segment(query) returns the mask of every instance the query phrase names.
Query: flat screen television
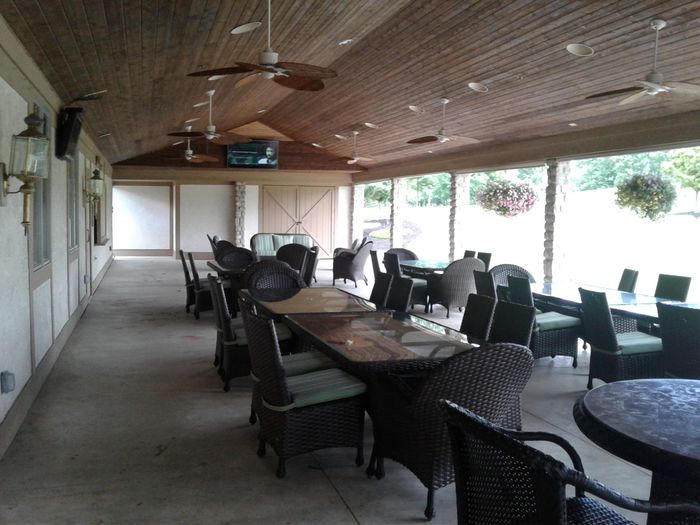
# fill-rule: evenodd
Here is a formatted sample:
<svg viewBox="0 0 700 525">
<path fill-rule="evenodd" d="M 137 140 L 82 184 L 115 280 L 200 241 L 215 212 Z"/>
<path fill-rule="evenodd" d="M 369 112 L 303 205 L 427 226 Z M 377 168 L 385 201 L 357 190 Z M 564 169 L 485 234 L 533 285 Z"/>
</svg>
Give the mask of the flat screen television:
<svg viewBox="0 0 700 525">
<path fill-rule="evenodd" d="M 228 145 L 227 152 L 227 167 L 232 168 L 251 168 L 274 169 L 278 168 L 278 141 L 256 141 Z"/>
<path fill-rule="evenodd" d="M 75 107 L 62 108 L 59 113 L 57 121 L 56 138 L 56 157 L 62 160 L 70 160 L 74 157 L 76 150 L 84 116 L 83 113 L 83 108 Z"/>
</svg>

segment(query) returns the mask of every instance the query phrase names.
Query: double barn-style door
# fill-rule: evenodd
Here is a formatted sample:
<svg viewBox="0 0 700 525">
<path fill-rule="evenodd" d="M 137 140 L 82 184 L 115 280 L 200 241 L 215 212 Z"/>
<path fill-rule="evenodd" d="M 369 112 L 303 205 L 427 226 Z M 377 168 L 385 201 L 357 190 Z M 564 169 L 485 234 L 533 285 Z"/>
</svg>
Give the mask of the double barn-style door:
<svg viewBox="0 0 700 525">
<path fill-rule="evenodd" d="M 272 233 L 309 234 L 320 249 L 319 257 L 332 257 L 334 241 L 335 205 L 335 187 L 299 186 L 263 186 L 262 199 L 262 232 Z"/>
</svg>

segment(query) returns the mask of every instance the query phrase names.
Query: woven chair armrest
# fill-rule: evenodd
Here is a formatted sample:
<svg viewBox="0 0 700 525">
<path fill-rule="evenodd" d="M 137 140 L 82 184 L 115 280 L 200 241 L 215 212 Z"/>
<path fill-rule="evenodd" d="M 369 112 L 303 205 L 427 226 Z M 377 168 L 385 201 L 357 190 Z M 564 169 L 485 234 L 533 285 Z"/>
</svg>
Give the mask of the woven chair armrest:
<svg viewBox="0 0 700 525">
<path fill-rule="evenodd" d="M 647 500 L 641 500 L 623 495 L 619 492 L 607 487 L 601 482 L 591 478 L 580 472 L 568 468 L 562 477 L 563 481 L 600 498 L 619 507 L 632 511 L 646 513 L 675 513 L 694 514 L 700 516 L 700 505 L 689 502 L 663 503 L 653 503 Z"/>
</svg>

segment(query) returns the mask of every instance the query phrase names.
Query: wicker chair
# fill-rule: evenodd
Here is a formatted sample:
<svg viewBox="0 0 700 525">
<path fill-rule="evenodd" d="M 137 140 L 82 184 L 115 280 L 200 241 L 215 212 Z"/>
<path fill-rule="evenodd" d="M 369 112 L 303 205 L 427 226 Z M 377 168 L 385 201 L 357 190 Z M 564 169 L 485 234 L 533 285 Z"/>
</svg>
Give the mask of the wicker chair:
<svg viewBox="0 0 700 525">
<path fill-rule="evenodd" d="M 533 284 L 535 281 L 534 277 L 525 269 L 519 266 L 511 264 L 503 264 L 492 267 L 489 271 L 493 276 L 496 286 L 501 285 L 508 286 L 508 276 L 521 277 L 527 278 Z"/>
<path fill-rule="evenodd" d="M 184 252 L 180 248 L 179 254 L 183 269 L 185 278 L 186 296 L 186 301 L 185 310 L 188 314 L 190 311 L 190 307 L 195 304 L 195 299 L 194 284 L 191 278 L 190 273 L 187 266 L 186 258 Z"/>
<path fill-rule="evenodd" d="M 452 262 L 445 270 L 443 274 L 432 274 L 428 276 L 428 293 L 431 313 L 435 304 L 439 304 L 443 306 L 447 309 L 447 318 L 449 318 L 450 308 L 456 306 L 461 309 L 466 303 L 469 294 L 476 292 L 474 276 L 474 270 L 483 271 L 485 267 L 483 261 L 475 258 L 467 258 Z"/>
<path fill-rule="evenodd" d="M 408 260 L 418 260 L 419 258 L 414 252 L 405 248 L 391 248 L 385 252 L 385 257 L 387 253 L 388 254 L 397 254 L 399 261 Z M 386 263 L 386 259 L 384 262 Z"/>
<path fill-rule="evenodd" d="M 348 248 L 338 247 L 334 249 L 333 256 L 335 257 L 343 253 L 357 253 L 360 247 L 361 247 L 368 242 L 368 237 L 364 237 L 361 239 L 354 239 L 350 247 Z"/>
<path fill-rule="evenodd" d="M 372 265 L 374 277 L 376 281 L 378 275 L 382 273 L 378 260 L 377 251 L 375 250 L 370 250 L 370 257 Z"/>
<path fill-rule="evenodd" d="M 470 343 L 477 344 L 482 344 L 487 341 L 490 328 L 496 303 L 495 299 L 489 296 L 474 294 L 470 294 L 467 301 L 459 332 L 466 334 Z"/>
<path fill-rule="evenodd" d="M 364 272 L 366 262 L 373 245 L 372 241 L 369 241 L 364 244 L 355 252 L 344 251 L 333 257 L 333 286 L 337 279 L 352 280 L 355 284 L 357 288 L 357 280 L 363 280 L 367 285 L 368 282 Z"/>
<path fill-rule="evenodd" d="M 496 299 L 496 286 L 491 272 L 475 270 L 474 275 L 476 293 L 483 296 L 487 296 Z"/>
<path fill-rule="evenodd" d="M 472 250 L 465 250 L 463 256 L 463 258 L 476 258 L 477 252 Z"/>
<path fill-rule="evenodd" d="M 511 344 L 497 344 L 483 346 L 454 355 L 429 372 L 423 381 L 411 388 L 404 378 L 394 375 L 376 375 L 371 384 L 370 415 L 373 421 L 374 445 L 367 475 L 384 478 L 383 458 L 389 458 L 406 466 L 429 490 L 425 515 L 430 520 L 434 515 L 434 491 L 454 481 L 454 474 L 446 429 L 439 405 L 439 399 L 452 399 L 497 423 L 509 422 L 514 408 L 518 405 L 520 395 L 531 374 L 533 358 L 528 348 Z M 519 416 L 515 427 L 520 428 Z"/>
<path fill-rule="evenodd" d="M 379 309 L 385 308 L 390 289 L 392 285 L 393 276 L 387 273 L 380 273 L 375 279 L 374 285 L 370 294 L 369 300 Z"/>
<path fill-rule="evenodd" d="M 192 276 L 194 299 L 194 318 L 199 320 L 201 312 L 212 310 L 211 296 L 207 285 L 201 282 L 195 265 L 193 255 L 189 251 L 187 255 L 189 260 Z"/>
<path fill-rule="evenodd" d="M 305 288 L 306 284 L 297 271 L 293 269 L 285 262 L 273 260 L 264 260 L 252 264 L 245 271 L 241 279 L 241 286 L 250 290 L 261 289 L 290 289 Z"/>
<path fill-rule="evenodd" d="M 233 246 L 224 250 L 218 250 L 215 259 L 222 267 L 229 269 L 238 269 L 242 270 L 255 261 L 252 251 L 245 248 Z"/>
<path fill-rule="evenodd" d="M 536 313 L 533 335 L 529 346 L 535 359 L 549 356 L 553 358 L 557 355 L 573 357 L 573 368 L 577 368 L 578 340 L 581 330 L 581 321 L 579 317 L 567 315 L 554 311 Z M 509 289 L 511 302 L 534 307 L 534 303 L 529 280 L 525 278 L 508 276 Z"/>
<path fill-rule="evenodd" d="M 606 525 L 633 525 L 634 523 L 601 503 L 585 495 L 585 491 L 603 500 L 632 511 L 651 513 L 685 512 L 700 514 L 700 506 L 692 503 L 658 504 L 627 497 L 586 476 L 579 455 L 569 443 L 558 435 L 541 432 L 519 432 L 502 428 L 451 401 L 441 401 L 441 407 L 448 427 L 455 473 L 458 521 L 460 525 L 543 524 Z M 525 444 L 524 441 L 545 441 L 557 445 L 567 453 L 573 465 L 573 469 L 548 455 Z M 575 497 L 566 497 L 566 485 L 575 486 Z"/>
<path fill-rule="evenodd" d="M 625 292 L 634 293 L 639 272 L 635 270 L 625 268 L 621 276 L 617 289 Z"/>
<path fill-rule="evenodd" d="M 488 271 L 490 265 L 491 257 L 492 259 L 492 254 L 488 252 L 478 252 L 476 256 L 476 258 L 477 258 L 483 261 L 485 266 L 485 270 Z"/>
<path fill-rule="evenodd" d="M 290 243 L 282 246 L 277 250 L 276 255 L 277 260 L 288 263 L 287 264 L 292 268 L 298 272 L 303 277 L 305 274 L 305 269 L 310 251 L 306 246 L 294 243 Z"/>
<path fill-rule="evenodd" d="M 498 300 L 495 306 L 493 317 L 488 335 L 488 342 L 493 343 L 513 343 L 528 347 L 530 343 L 535 320 L 535 308 L 531 306 L 527 306 L 505 301 Z"/>
<path fill-rule="evenodd" d="M 700 309 L 680 306 L 669 304 L 657 303 L 658 314 L 660 323 L 665 374 L 670 377 L 700 380 Z"/>
<path fill-rule="evenodd" d="M 409 276 L 413 283 L 411 295 L 409 302 L 412 308 L 417 304 L 425 305 L 425 312 L 428 312 L 428 285 L 426 279 Z M 384 263 L 388 272 L 394 276 L 394 279 L 400 279 L 404 277 L 400 264 L 400 259 L 398 253 L 392 253 L 386 252 L 384 258 Z"/>
<path fill-rule="evenodd" d="M 366 384 L 341 370 L 334 368 L 301 374 L 289 377 L 284 368 L 273 321 L 258 316 L 252 303 L 241 297 L 240 307 L 248 337 L 252 372 L 259 382 L 260 404 L 256 409 L 260 422 L 258 456 L 265 457 L 266 444 L 270 444 L 278 456 L 277 477 L 282 478 L 286 473 L 286 460 L 295 456 L 316 450 L 334 447 L 355 447 L 357 451 L 355 461 L 359 467 L 363 462 L 363 439 Z"/>
<path fill-rule="evenodd" d="M 686 301 L 691 281 L 691 277 L 663 274 L 659 274 L 655 291 L 653 296 L 678 301 Z"/>
<path fill-rule="evenodd" d="M 216 257 L 217 250 L 216 241 L 208 234 L 206 234 L 206 236 L 209 242 L 212 249 L 212 254 L 213 252 L 214 257 Z"/>
<path fill-rule="evenodd" d="M 662 342 L 660 338 L 641 332 L 616 333 L 605 292 L 596 292 L 579 288 L 582 306 L 582 316 L 585 340 L 591 345 L 591 353 L 587 388 L 591 390 L 593 377 L 608 382 L 631 379 L 663 377 Z"/>
<path fill-rule="evenodd" d="M 303 278 L 306 283 L 308 287 L 312 286 L 312 281 L 317 281 L 315 275 L 318 263 L 319 250 L 319 246 L 314 246 L 309 249 L 307 256 L 305 270 L 303 276 Z"/>
<path fill-rule="evenodd" d="M 386 308 L 396 311 L 406 312 L 409 306 L 413 288 L 415 282 L 409 277 L 403 277 L 397 278 L 392 276 L 393 278 L 386 304 Z"/>
</svg>

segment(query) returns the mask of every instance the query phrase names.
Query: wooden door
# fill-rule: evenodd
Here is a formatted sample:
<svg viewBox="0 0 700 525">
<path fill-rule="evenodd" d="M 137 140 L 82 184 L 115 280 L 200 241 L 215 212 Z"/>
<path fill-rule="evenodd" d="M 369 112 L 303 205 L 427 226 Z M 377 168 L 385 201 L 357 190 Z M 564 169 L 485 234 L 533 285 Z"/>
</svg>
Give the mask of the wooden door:
<svg viewBox="0 0 700 525">
<path fill-rule="evenodd" d="M 272 233 L 302 233 L 311 236 L 315 245 L 319 246 L 320 252 L 319 257 L 332 257 L 334 242 L 335 204 L 333 187 L 298 186 L 264 186 L 262 196 L 262 225 L 261 232 Z"/>
</svg>

